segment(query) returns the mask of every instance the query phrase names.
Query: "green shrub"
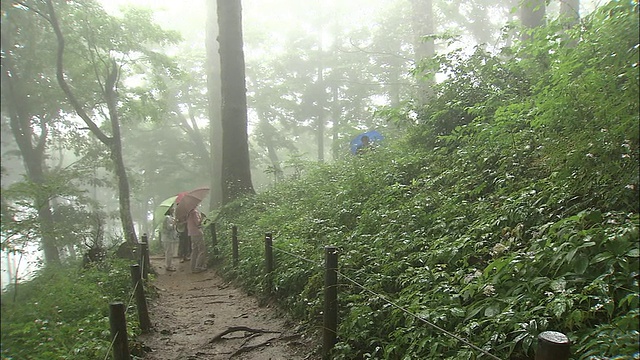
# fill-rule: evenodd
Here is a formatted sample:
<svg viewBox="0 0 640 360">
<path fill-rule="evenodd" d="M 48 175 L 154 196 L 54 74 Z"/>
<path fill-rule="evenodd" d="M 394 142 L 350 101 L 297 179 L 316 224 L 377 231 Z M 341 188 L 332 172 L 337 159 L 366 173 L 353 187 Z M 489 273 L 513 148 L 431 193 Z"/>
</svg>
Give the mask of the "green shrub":
<svg viewBox="0 0 640 360">
<path fill-rule="evenodd" d="M 128 305 L 132 294 L 129 263 L 121 260 L 111 260 L 82 270 L 80 264 L 70 264 L 56 267 L 50 266 L 40 270 L 32 280 L 21 284 L 2 294 L 2 359 L 84 359 L 91 360 L 103 358 L 109 353 L 110 344 L 109 303 L 117 301 Z M 128 336 L 132 339 L 138 334 L 135 304 L 127 308 Z"/>
</svg>

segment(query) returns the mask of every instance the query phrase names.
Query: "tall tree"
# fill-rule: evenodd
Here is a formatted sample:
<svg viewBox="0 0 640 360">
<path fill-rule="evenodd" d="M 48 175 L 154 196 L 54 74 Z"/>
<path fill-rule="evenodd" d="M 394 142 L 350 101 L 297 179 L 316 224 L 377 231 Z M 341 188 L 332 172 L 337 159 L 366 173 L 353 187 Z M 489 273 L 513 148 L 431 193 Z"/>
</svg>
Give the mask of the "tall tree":
<svg viewBox="0 0 640 360">
<path fill-rule="evenodd" d="M 2 29 L 1 38 L 2 60 L 2 114 L 8 114 L 10 127 L 20 152 L 29 181 L 40 187 L 44 186 L 46 181 L 46 167 L 45 162 L 47 139 L 52 121 L 59 116 L 60 108 L 56 103 L 58 98 L 50 91 L 53 71 L 44 58 L 34 52 L 40 48 L 44 48 L 46 43 L 46 34 L 41 33 L 42 26 L 32 26 L 42 21 L 23 9 L 10 6 L 2 2 Z M 49 193 L 44 191 L 36 191 L 33 200 L 33 206 L 38 215 L 39 234 L 46 263 L 56 263 L 60 260 L 53 229 L 54 226 Z M 30 24 L 31 31 L 26 30 L 26 24 Z"/>
<path fill-rule="evenodd" d="M 560 8 L 560 20 L 563 26 L 564 30 L 563 37 L 566 42 L 567 40 L 567 46 L 574 47 L 577 43 L 577 39 L 571 39 L 569 34 L 570 32 L 569 30 L 575 27 L 580 21 L 580 0 L 562 0 Z"/>
<path fill-rule="evenodd" d="M 222 145 L 223 141 L 222 134 L 221 111 L 220 58 L 218 55 L 219 48 L 217 39 L 219 33 L 217 19 L 217 9 L 216 2 L 209 0 L 207 4 L 206 37 L 206 72 L 208 104 L 208 114 L 210 126 L 211 182 L 210 210 L 218 208 L 222 203 L 223 196 L 222 193 Z"/>
<path fill-rule="evenodd" d="M 579 12 L 580 4 L 580 0 L 561 0 L 560 15 L 569 27 L 576 25 L 580 20 L 580 10 Z"/>
<path fill-rule="evenodd" d="M 222 116 L 223 147 L 222 154 L 223 204 L 227 204 L 243 194 L 254 193 L 251 177 L 248 144 L 248 125 L 245 74 L 245 65 L 243 48 L 241 0 L 217 0 L 217 10 L 219 30 L 219 49 L 220 57 Z"/>
<path fill-rule="evenodd" d="M 158 67 L 165 67 L 153 61 L 162 62 L 167 59 L 145 47 L 150 44 L 163 44 L 174 39 L 152 23 L 150 13 L 139 10 L 133 10 L 121 21 L 108 16 L 98 4 L 90 0 L 86 0 L 73 5 L 62 3 L 54 5 L 52 0 L 46 0 L 48 18 L 58 39 L 57 60 L 57 81 L 77 114 L 85 123 L 92 133 L 108 148 L 118 183 L 119 210 L 124 236 L 128 243 L 138 243 L 131 211 L 129 182 L 122 152 L 120 109 L 123 100 L 120 96 L 120 86 L 125 64 L 129 61 L 138 65 L 145 61 L 149 62 Z M 65 74 L 65 35 L 58 19 L 56 7 L 68 11 L 78 10 L 83 12 L 82 16 L 70 16 L 64 18 L 79 21 L 74 24 L 62 24 L 67 26 L 74 25 L 82 38 L 74 44 L 80 47 L 79 51 L 88 56 L 80 60 L 86 62 L 84 66 L 95 75 L 88 86 L 96 94 L 91 103 L 70 85 Z M 92 111 L 97 114 L 105 113 L 103 119 L 109 127 L 109 132 L 104 130 L 90 113 Z M 79 84 L 82 80 L 75 78 L 73 84 Z M 139 54 L 147 55 L 140 58 Z"/>
<path fill-rule="evenodd" d="M 546 13 L 546 0 L 522 0 L 520 7 L 520 18 L 522 25 L 524 28 L 521 36 L 522 40 L 526 40 L 530 38 L 530 30 L 538 27 L 543 25 L 544 20 Z"/>
<path fill-rule="evenodd" d="M 433 37 L 435 29 L 432 0 L 411 0 L 412 14 L 412 25 L 414 37 L 414 57 L 417 69 L 416 73 L 418 84 L 418 92 L 417 97 L 419 105 L 424 105 L 430 94 L 434 81 L 432 77 L 427 77 L 426 72 L 422 69 L 421 62 L 432 58 L 435 54 L 435 46 Z"/>
</svg>

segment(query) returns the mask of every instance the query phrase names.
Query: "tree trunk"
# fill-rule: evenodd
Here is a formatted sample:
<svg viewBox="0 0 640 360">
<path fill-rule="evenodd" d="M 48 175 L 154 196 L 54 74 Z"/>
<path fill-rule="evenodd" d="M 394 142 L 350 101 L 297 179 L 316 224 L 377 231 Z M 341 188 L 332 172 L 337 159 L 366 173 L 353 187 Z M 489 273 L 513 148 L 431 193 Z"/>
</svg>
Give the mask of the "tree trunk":
<svg viewBox="0 0 640 360">
<path fill-rule="evenodd" d="M 420 63 L 425 60 L 431 59 L 435 54 L 435 46 L 433 38 L 425 39 L 425 36 L 433 35 L 435 30 L 432 0 L 411 0 L 412 10 L 412 25 L 414 37 L 414 52 L 416 66 L 420 68 Z M 423 71 L 416 72 L 419 92 L 417 98 L 419 105 L 424 105 L 431 94 L 434 82 L 432 77 L 425 77 L 428 75 Z"/>
<path fill-rule="evenodd" d="M 563 25 L 565 32 L 563 35 L 563 39 L 566 43 L 568 47 L 576 47 L 578 40 L 576 39 L 570 39 L 566 31 L 574 27 L 579 24 L 580 20 L 580 14 L 579 10 L 580 6 L 580 0 L 565 0 L 561 2 L 560 14 L 560 18 Z"/>
<path fill-rule="evenodd" d="M 210 124 L 210 160 L 211 178 L 210 211 L 219 208 L 222 204 L 222 139 L 221 108 L 220 59 L 218 55 L 219 46 L 217 40 L 219 33 L 218 28 L 216 2 L 212 0 L 208 0 L 207 5 L 206 42 L 206 61 L 208 104 L 208 112 Z"/>
<path fill-rule="evenodd" d="M 342 122 L 340 121 L 342 117 L 340 105 L 339 94 L 340 94 L 337 81 L 333 80 L 331 88 L 332 100 L 331 104 L 332 136 L 331 151 L 333 160 L 336 160 L 342 157 L 340 151 L 341 149 L 340 144 L 342 140 L 340 138 L 340 132 L 342 129 Z"/>
<path fill-rule="evenodd" d="M 575 25 L 579 22 L 580 18 L 580 10 L 579 12 L 580 4 L 580 0 L 564 0 L 561 2 L 560 15 L 562 19 L 567 22 L 567 24 L 571 26 Z"/>
<path fill-rule="evenodd" d="M 116 98 L 115 87 L 118 80 L 118 71 L 116 63 L 112 59 L 111 69 L 106 69 L 107 74 L 103 91 L 108 108 L 112 131 L 112 137 L 107 136 L 89 116 L 75 96 L 65 79 L 63 65 L 64 45 L 64 38 L 51 0 L 46 0 L 51 23 L 58 40 L 57 65 L 57 78 L 58 82 L 77 114 L 85 123 L 96 137 L 109 148 L 118 181 L 120 213 L 122 226 L 125 238 L 128 243 L 134 244 L 138 242 L 131 214 L 129 185 L 123 158 Z"/>
<path fill-rule="evenodd" d="M 243 194 L 255 193 L 251 180 L 247 130 L 248 126 L 245 75 L 245 66 L 243 48 L 241 11 L 241 0 L 217 0 L 217 8 L 219 31 L 219 46 L 220 58 L 223 144 L 222 155 L 223 204 L 227 204 Z"/>
<path fill-rule="evenodd" d="M 318 78 L 317 105 L 316 132 L 317 152 L 318 162 L 324 162 L 325 158 L 324 156 L 325 150 L 324 137 L 325 139 L 325 112 L 326 94 L 324 82 L 322 59 L 322 51 L 320 46 L 319 60 L 320 60 L 317 71 Z"/>
<path fill-rule="evenodd" d="M 133 244 L 138 242 L 134 225 L 131 213 L 130 198 L 130 189 L 122 152 L 122 146 L 120 130 L 120 123 L 118 114 L 115 87 L 119 71 L 114 60 L 110 73 L 108 74 L 104 93 L 108 108 L 112 132 L 111 150 L 110 154 L 115 166 L 115 171 L 118 181 L 120 215 L 124 234 L 127 242 Z"/>
<path fill-rule="evenodd" d="M 45 183 L 44 154 L 47 137 L 47 121 L 41 117 L 41 134 L 36 137 L 33 132 L 31 119 L 32 115 L 28 113 L 27 108 L 30 98 L 22 88 L 20 77 L 13 65 L 10 51 L 6 51 L 5 41 L 5 34 L 2 34 L 2 50 L 6 55 L 3 59 L 2 79 L 7 84 L 2 93 L 6 97 L 10 120 L 10 127 L 20 151 L 27 174 L 28 179 L 39 187 Z M 37 211 L 40 228 L 41 243 L 46 263 L 60 263 L 59 251 L 55 243 L 54 225 L 49 196 L 38 189 L 32 204 Z"/>
<path fill-rule="evenodd" d="M 520 19 L 522 24 L 524 28 L 521 37 L 523 41 L 529 40 L 531 37 L 529 30 L 542 26 L 546 12 L 546 0 L 526 0 L 522 2 L 520 9 Z"/>
</svg>

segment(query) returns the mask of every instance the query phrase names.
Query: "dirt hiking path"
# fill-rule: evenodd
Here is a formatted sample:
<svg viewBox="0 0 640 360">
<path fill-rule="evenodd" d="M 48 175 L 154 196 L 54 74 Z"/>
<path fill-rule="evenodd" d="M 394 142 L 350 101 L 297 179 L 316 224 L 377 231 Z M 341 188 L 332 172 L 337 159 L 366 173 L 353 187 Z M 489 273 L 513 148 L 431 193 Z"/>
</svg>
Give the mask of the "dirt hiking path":
<svg viewBox="0 0 640 360">
<path fill-rule="evenodd" d="M 152 285 L 156 287 L 159 295 L 157 299 L 150 299 L 148 304 L 149 314 L 153 328 L 152 333 L 140 335 L 140 340 L 152 350 L 144 355 L 144 360 L 216 360 L 220 359 L 247 360 L 319 360 L 320 356 L 314 353 L 320 343 L 302 333 L 302 328 L 278 314 L 278 310 L 273 306 L 260 307 L 258 301 L 223 280 L 211 269 L 205 272 L 194 274 L 190 272 L 189 262 L 181 263 L 175 258 L 174 265 L 178 270 L 174 272 L 166 272 L 163 257 L 151 257 L 152 268 L 158 273 Z"/>
</svg>

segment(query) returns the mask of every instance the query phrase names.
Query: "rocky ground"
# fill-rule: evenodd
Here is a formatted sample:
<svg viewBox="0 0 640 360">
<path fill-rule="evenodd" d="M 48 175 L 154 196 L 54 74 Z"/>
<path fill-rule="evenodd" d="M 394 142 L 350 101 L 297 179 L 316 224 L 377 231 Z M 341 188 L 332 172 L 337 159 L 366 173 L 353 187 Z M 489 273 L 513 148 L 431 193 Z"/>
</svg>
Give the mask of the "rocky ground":
<svg viewBox="0 0 640 360">
<path fill-rule="evenodd" d="M 143 358 L 147 360 L 245 359 L 268 360 L 320 360 L 319 351 L 321 340 L 317 335 L 304 334 L 301 326 L 285 318 L 275 305 L 259 306 L 258 300 L 244 293 L 222 279 L 212 270 L 196 274 L 190 273 L 188 262 L 179 263 L 177 258 L 174 262 L 178 271 L 166 272 L 163 257 L 151 257 L 152 266 L 157 273 L 151 285 L 156 287 L 159 297 L 149 300 L 148 306 L 153 329 L 151 333 L 142 335 L 140 339 L 145 347 L 151 348 Z"/>
</svg>

